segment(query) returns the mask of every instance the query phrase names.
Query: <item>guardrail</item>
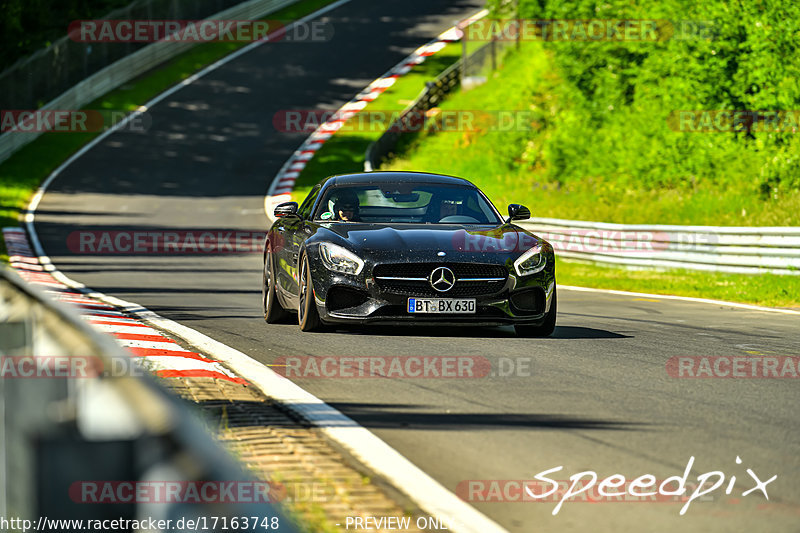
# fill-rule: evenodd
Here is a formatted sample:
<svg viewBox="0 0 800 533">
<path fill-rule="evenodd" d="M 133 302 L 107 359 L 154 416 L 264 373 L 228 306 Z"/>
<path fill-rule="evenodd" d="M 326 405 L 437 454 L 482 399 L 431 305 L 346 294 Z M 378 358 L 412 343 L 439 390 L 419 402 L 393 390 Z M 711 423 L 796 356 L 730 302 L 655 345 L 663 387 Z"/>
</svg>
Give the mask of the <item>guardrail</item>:
<svg viewBox="0 0 800 533">
<path fill-rule="evenodd" d="M 235 488 L 243 486 L 258 486 L 211 437 L 207 430 L 185 404 L 165 391 L 110 337 L 94 331 L 65 306 L 20 279 L 9 267 L 1 266 L 0 271 L 0 408 L 0 511 L 4 517 L 26 519 L 37 525 L 37 519 L 137 519 L 173 520 L 171 531 L 179 518 L 216 517 L 226 528 L 234 517 L 278 518 L 281 531 L 297 531 L 281 510 L 270 502 L 244 501 Z M 140 487 L 147 487 L 151 499 L 160 482 L 214 488 L 234 487 L 232 499 L 201 493 L 199 502 L 166 500 L 164 504 L 140 500 Z M 101 503 L 84 498 L 83 487 L 88 487 L 94 498 L 107 493 L 97 491 L 99 480 L 106 480 L 114 492 Z M 215 523 L 207 522 L 210 530 L 224 530 Z M 52 530 L 81 529 L 51 526 Z"/>
<path fill-rule="evenodd" d="M 630 225 L 544 218 L 537 218 L 518 224 L 551 242 L 560 256 L 587 261 L 646 268 L 676 268 L 737 273 L 768 273 L 800 275 L 800 227 L 730 227 L 663 225 Z"/>
<path fill-rule="evenodd" d="M 89 76 L 40 107 L 41 110 L 75 110 L 168 60 L 186 51 L 198 43 L 179 41 L 160 41 L 142 47 Z M 300 0 L 250 0 L 209 16 L 205 19 L 248 20 L 257 19 L 295 3 Z M 12 154 L 38 137 L 42 132 L 6 132 L 0 136 L 0 163 Z M 20 105 L 13 105 L 8 109 L 22 109 Z M 91 45 L 82 45 L 87 48 L 91 49 Z"/>
</svg>

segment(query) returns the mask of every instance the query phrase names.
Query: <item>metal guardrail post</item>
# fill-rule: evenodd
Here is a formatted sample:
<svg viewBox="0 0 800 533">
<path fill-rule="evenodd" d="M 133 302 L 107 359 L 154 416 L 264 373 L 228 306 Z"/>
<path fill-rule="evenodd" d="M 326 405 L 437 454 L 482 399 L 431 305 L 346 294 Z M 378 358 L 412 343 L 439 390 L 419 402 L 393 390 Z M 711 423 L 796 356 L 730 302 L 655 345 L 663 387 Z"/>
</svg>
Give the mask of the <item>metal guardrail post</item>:
<svg viewBox="0 0 800 533">
<path fill-rule="evenodd" d="M 467 48 L 468 36 L 468 25 L 465 25 L 462 30 L 462 39 L 461 37 L 462 50 L 460 62 L 461 66 L 461 79 L 464 79 L 467 75 L 468 52 Z"/>
</svg>

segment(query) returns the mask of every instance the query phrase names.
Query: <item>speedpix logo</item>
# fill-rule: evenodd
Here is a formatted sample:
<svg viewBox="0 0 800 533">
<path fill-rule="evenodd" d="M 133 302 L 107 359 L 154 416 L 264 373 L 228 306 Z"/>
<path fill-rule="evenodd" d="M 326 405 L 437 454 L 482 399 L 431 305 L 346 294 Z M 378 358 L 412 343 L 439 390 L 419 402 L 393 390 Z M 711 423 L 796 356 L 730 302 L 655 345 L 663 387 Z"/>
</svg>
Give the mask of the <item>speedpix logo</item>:
<svg viewBox="0 0 800 533">
<path fill-rule="evenodd" d="M 729 476 L 718 470 L 696 475 L 696 483 L 689 479 L 695 459 L 693 455 L 689 460 L 682 476 L 676 475 L 660 480 L 651 474 L 645 474 L 630 480 L 620 473 L 600 479 L 595 471 L 584 471 L 569 476 L 569 483 L 553 479 L 549 475 L 564 469 L 562 465 L 537 473 L 532 481 L 470 480 L 460 482 L 455 493 L 465 501 L 514 501 L 525 502 L 558 501 L 552 513 L 556 515 L 567 500 L 591 502 L 632 501 L 680 501 L 684 503 L 678 515 L 684 516 L 693 502 L 710 495 L 724 486 L 724 494 L 731 495 L 737 482 L 737 475 Z M 760 492 L 768 501 L 767 485 L 775 481 L 778 476 L 774 475 L 767 479 L 760 476 L 749 467 L 744 470 L 749 477 L 742 476 L 742 482 L 753 482 L 750 488 L 741 493 L 741 497 Z M 742 465 L 742 459 L 737 456 L 735 460 L 736 465 Z"/>
</svg>

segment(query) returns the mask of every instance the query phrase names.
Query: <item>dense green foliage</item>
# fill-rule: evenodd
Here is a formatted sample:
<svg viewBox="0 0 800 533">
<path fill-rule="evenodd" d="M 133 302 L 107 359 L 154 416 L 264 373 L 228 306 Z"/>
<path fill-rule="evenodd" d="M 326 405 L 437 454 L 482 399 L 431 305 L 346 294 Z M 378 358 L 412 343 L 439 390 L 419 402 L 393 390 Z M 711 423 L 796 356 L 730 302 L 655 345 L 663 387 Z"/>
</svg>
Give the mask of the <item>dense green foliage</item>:
<svg viewBox="0 0 800 533">
<path fill-rule="evenodd" d="M 562 40 L 542 43 L 558 81 L 551 80 L 546 103 L 538 93 L 546 83 L 528 87 L 530 107 L 538 114 L 535 131 L 502 133 L 505 139 L 493 141 L 510 174 L 535 173 L 538 184 L 578 192 L 590 188 L 605 200 L 623 199 L 627 190 L 665 191 L 677 195 L 739 195 L 757 198 L 768 211 L 770 202 L 795 204 L 800 191 L 800 130 L 784 126 L 783 131 L 712 131 L 696 132 L 678 131 L 675 122 L 669 123 L 670 114 L 681 110 L 800 111 L 800 3 L 795 0 L 664 0 L 656 3 L 639 0 L 519 0 L 519 17 L 534 19 L 659 19 L 662 39 L 655 42 L 604 41 L 595 42 Z M 514 1 L 488 0 L 496 17 L 514 16 Z M 685 30 L 693 26 L 705 27 L 704 34 Z M 750 224 L 745 212 L 739 223 Z"/>
<path fill-rule="evenodd" d="M 102 17 L 114 9 L 128 5 L 132 0 L 0 0 L 0 49 L 3 53 L 0 57 L 0 70 L 5 69 L 19 59 L 47 46 L 52 42 L 66 35 L 69 23 L 74 20 L 97 18 Z"/>
</svg>

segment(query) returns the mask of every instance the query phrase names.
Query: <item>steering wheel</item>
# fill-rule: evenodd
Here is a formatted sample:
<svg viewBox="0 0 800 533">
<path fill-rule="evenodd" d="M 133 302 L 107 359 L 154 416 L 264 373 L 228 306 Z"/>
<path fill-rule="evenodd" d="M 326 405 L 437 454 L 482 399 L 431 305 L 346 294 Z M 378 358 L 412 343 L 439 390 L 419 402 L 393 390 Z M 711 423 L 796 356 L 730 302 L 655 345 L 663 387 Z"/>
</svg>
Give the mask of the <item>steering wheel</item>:
<svg viewBox="0 0 800 533">
<path fill-rule="evenodd" d="M 478 223 L 479 221 L 473 217 L 462 215 L 451 215 L 440 219 L 438 223 Z"/>
</svg>

